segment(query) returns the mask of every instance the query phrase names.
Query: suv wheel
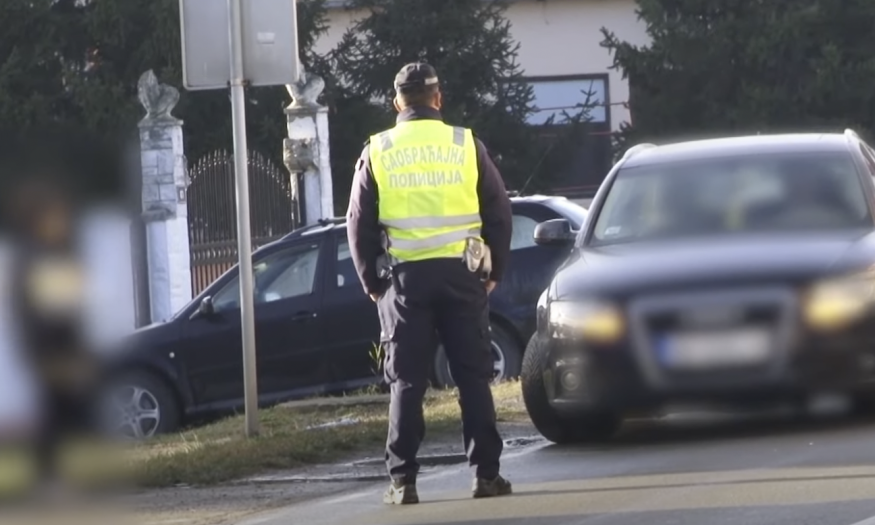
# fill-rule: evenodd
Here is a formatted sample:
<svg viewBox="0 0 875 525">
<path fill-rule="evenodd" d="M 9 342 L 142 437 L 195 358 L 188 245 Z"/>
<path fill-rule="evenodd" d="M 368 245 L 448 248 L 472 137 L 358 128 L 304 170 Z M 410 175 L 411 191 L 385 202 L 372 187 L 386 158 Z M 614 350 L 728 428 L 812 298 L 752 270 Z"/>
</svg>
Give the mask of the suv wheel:
<svg viewBox="0 0 875 525">
<path fill-rule="evenodd" d="M 589 411 L 577 414 L 569 413 L 558 413 L 551 405 L 548 398 L 544 377 L 547 366 L 548 353 L 546 347 L 540 344 L 536 334 L 530 340 L 524 355 L 521 374 L 521 387 L 525 406 L 532 422 L 538 431 L 548 440 L 558 444 L 578 443 L 603 441 L 613 436 L 621 425 L 621 419 L 611 412 Z"/>
</svg>

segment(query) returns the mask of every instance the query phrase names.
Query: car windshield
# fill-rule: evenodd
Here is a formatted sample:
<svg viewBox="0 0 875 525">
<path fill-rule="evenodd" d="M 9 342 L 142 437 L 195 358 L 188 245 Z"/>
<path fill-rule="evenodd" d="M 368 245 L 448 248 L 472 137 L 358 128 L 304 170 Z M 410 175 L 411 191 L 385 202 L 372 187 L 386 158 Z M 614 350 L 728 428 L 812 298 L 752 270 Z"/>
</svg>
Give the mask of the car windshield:
<svg viewBox="0 0 875 525">
<path fill-rule="evenodd" d="M 599 213 L 591 244 L 600 245 L 655 239 L 718 235 L 745 232 L 795 231 L 858 228 L 872 225 L 860 178 L 850 155 L 837 153 L 814 153 L 802 155 L 760 155 L 667 163 L 621 168 Z"/>
</svg>

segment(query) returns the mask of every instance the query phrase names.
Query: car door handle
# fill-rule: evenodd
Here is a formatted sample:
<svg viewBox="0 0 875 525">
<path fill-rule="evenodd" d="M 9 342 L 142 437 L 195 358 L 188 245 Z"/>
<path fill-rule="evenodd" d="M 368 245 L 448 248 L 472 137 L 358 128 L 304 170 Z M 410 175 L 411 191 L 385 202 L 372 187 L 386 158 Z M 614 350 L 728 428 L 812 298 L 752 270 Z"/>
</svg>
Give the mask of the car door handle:
<svg viewBox="0 0 875 525">
<path fill-rule="evenodd" d="M 305 311 L 301 311 L 294 314 L 291 320 L 294 322 L 304 322 L 316 318 L 317 316 L 316 312 Z"/>
</svg>

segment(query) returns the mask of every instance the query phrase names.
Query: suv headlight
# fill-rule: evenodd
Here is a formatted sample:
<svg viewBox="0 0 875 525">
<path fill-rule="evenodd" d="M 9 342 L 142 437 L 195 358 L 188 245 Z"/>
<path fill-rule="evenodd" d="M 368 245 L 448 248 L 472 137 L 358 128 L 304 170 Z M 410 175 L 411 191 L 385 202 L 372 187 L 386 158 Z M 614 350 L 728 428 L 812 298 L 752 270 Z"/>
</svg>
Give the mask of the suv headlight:
<svg viewBox="0 0 875 525">
<path fill-rule="evenodd" d="M 871 270 L 838 278 L 833 278 L 816 283 L 810 288 L 805 296 L 803 306 L 803 314 L 806 321 L 810 326 L 816 329 L 829 330 L 842 328 L 856 321 L 864 316 L 875 303 L 875 272 Z"/>
<path fill-rule="evenodd" d="M 598 301 L 556 301 L 549 304 L 548 318 L 552 333 L 557 337 L 579 337 L 606 342 L 613 342 L 622 337 L 625 329 L 625 324 L 622 312 L 615 305 Z"/>
</svg>

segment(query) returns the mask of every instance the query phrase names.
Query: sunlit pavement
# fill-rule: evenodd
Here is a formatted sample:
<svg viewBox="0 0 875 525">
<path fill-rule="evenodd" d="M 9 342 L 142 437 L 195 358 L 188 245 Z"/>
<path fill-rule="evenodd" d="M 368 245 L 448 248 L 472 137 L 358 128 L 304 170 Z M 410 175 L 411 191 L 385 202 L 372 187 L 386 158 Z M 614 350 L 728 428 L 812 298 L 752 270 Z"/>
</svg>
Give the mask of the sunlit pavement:
<svg viewBox="0 0 875 525">
<path fill-rule="evenodd" d="M 384 507 L 381 502 L 382 485 L 363 487 L 362 491 L 290 508 L 240 523 L 245 525 L 303 523 L 310 525 L 505 524 L 513 525 L 634 524 L 710 525 L 714 524 L 875 525 L 875 473 L 875 423 L 840 419 L 803 422 L 787 417 L 671 418 L 631 425 L 615 442 L 602 447 L 574 447 L 540 446 L 511 452 L 505 459 L 503 473 L 514 482 L 515 494 L 511 497 L 477 501 L 470 499 L 470 472 L 465 468 L 449 468 L 419 479 L 420 505 L 404 507 Z"/>
</svg>

